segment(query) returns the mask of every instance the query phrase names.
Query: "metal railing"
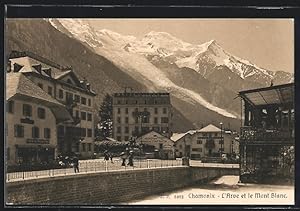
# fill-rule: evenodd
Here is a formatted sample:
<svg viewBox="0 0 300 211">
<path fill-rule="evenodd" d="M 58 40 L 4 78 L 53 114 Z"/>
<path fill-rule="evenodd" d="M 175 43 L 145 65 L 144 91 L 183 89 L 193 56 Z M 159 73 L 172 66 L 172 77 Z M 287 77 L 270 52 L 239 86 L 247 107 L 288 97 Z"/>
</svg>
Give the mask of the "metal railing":
<svg viewBox="0 0 300 211">
<path fill-rule="evenodd" d="M 202 163 L 201 161 L 197 160 L 190 160 L 189 162 L 190 166 L 199 167 L 204 167 L 221 168 L 239 168 L 239 164 L 231 164 L 215 163 Z"/>
<path fill-rule="evenodd" d="M 129 160 L 126 160 L 126 165 L 122 167 L 122 160 L 113 160 L 113 162 L 96 159 L 94 160 L 83 160 L 79 161 L 79 173 L 75 173 L 73 167 L 57 169 L 53 169 L 36 171 L 27 171 L 6 173 L 6 181 L 8 182 L 24 180 L 31 179 L 52 177 L 59 176 L 89 173 L 96 172 L 126 171 L 130 170 L 141 169 L 161 168 L 168 167 L 175 167 L 182 166 L 182 159 L 172 160 L 160 160 L 156 159 L 134 160 L 133 162 L 134 166 L 127 165 Z"/>
</svg>

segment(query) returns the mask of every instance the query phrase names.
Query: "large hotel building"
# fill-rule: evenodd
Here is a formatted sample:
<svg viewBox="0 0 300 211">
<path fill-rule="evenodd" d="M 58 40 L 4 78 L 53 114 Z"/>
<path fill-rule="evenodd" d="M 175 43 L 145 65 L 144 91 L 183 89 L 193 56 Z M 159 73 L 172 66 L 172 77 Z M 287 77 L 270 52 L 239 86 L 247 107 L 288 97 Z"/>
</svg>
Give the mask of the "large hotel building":
<svg viewBox="0 0 300 211">
<path fill-rule="evenodd" d="M 6 123 L 6 134 L 7 160 L 9 164 L 14 164 L 22 162 L 35 162 L 46 161 L 52 159 L 58 154 L 78 153 L 80 157 L 89 157 L 93 155 L 94 151 L 94 116 L 98 114 L 94 108 L 94 98 L 96 94 L 85 80 L 79 80 L 70 67 L 64 67 L 30 52 L 14 52 L 11 53 L 8 61 L 6 79 L 6 98 L 7 102 Z"/>
<path fill-rule="evenodd" d="M 113 138 L 119 141 L 128 141 L 132 137 L 138 137 L 150 131 L 155 131 L 169 138 L 172 134 L 172 109 L 170 101 L 170 97 L 169 93 L 142 93 L 126 92 L 122 93 L 115 93 L 113 96 Z"/>
</svg>

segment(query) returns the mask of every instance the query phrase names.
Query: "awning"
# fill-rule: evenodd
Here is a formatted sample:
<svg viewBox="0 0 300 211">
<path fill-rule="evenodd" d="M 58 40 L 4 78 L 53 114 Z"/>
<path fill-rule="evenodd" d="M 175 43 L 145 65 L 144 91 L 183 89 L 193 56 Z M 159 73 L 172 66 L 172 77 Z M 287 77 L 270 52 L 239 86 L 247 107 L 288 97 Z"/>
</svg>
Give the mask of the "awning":
<svg viewBox="0 0 300 211">
<path fill-rule="evenodd" d="M 291 84 L 286 84 L 275 86 L 268 87 L 257 89 L 243 91 L 239 92 L 239 96 L 240 96 L 247 102 L 253 106 L 258 106 L 276 104 L 281 105 L 294 103 L 294 83 L 289 83 Z"/>
</svg>

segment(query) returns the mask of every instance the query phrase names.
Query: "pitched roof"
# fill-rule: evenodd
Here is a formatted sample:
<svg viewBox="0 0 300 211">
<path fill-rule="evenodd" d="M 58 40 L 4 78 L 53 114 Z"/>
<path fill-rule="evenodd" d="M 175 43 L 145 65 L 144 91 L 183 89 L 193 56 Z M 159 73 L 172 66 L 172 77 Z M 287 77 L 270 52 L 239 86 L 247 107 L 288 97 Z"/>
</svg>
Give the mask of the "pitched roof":
<svg viewBox="0 0 300 211">
<path fill-rule="evenodd" d="M 184 133 L 173 133 L 172 137 L 170 139 L 175 142 L 182 138 L 183 137 L 188 134 L 192 135 L 193 134 L 198 131 L 195 130 L 191 130 L 189 131 L 188 131 Z"/>
<path fill-rule="evenodd" d="M 198 132 L 220 132 L 221 130 L 221 129 L 212 124 L 210 124 L 205 127 L 199 130 Z"/>
<path fill-rule="evenodd" d="M 72 118 L 66 109 L 64 105 L 59 102 L 43 90 L 24 75 L 25 74 L 19 73 L 7 73 L 6 76 L 6 100 L 8 100 L 12 98 L 19 98 L 21 99 L 30 101 L 31 100 L 36 103 L 45 105 L 47 107 L 51 108 L 57 118 L 63 120 L 72 119 Z"/>
</svg>

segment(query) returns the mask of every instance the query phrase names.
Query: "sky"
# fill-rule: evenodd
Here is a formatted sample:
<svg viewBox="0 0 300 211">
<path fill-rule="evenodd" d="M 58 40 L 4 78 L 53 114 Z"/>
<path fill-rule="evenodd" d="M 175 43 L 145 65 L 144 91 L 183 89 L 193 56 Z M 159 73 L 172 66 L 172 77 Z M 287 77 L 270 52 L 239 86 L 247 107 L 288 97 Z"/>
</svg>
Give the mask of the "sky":
<svg viewBox="0 0 300 211">
<path fill-rule="evenodd" d="M 214 39 L 226 51 L 236 56 L 247 60 L 263 68 L 274 71 L 282 70 L 288 72 L 294 72 L 294 23 L 293 19 L 94 19 L 88 21 L 97 29 L 108 29 L 124 35 L 132 35 L 140 38 L 151 31 L 155 31 L 166 32 L 186 42 L 194 44 L 200 44 Z"/>
</svg>

